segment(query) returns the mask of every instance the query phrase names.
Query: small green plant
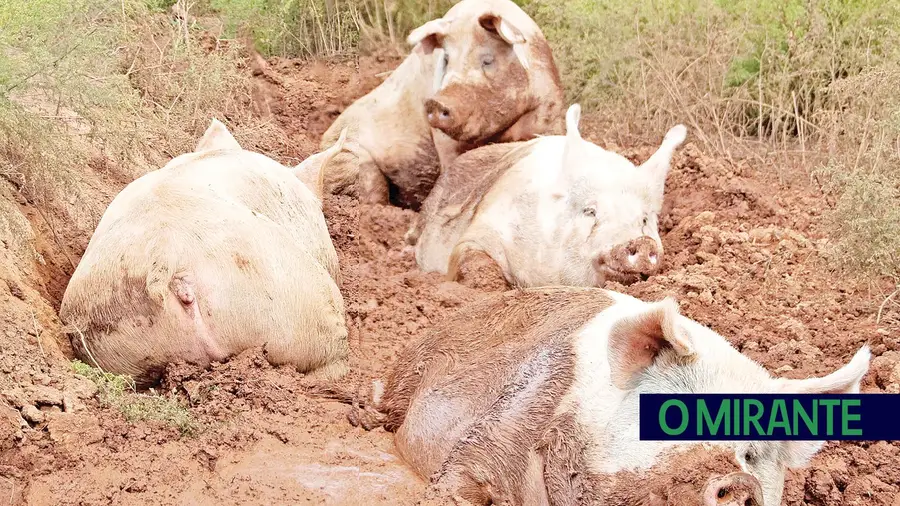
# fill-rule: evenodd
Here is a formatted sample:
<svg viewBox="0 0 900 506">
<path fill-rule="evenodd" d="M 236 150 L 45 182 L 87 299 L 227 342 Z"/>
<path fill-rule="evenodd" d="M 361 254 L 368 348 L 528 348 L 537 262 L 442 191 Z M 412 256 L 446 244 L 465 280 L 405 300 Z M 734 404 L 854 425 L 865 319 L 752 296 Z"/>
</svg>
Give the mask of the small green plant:
<svg viewBox="0 0 900 506">
<path fill-rule="evenodd" d="M 130 376 L 113 374 L 91 366 L 78 360 L 72 362 L 75 373 L 88 378 L 98 386 L 98 400 L 105 406 L 120 410 L 128 422 L 143 421 L 155 421 L 165 423 L 177 428 L 182 435 L 194 435 L 199 429 L 198 425 L 188 410 L 175 397 L 157 394 L 151 390 L 151 394 L 137 392 L 134 381 Z"/>
</svg>

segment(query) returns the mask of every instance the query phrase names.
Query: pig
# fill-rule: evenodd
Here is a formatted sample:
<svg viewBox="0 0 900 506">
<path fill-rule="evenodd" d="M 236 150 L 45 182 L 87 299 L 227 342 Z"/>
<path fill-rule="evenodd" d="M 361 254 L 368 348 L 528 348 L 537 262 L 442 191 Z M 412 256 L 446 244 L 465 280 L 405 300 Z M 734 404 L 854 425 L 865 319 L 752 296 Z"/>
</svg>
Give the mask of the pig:
<svg viewBox="0 0 900 506">
<path fill-rule="evenodd" d="M 394 204 L 418 210 L 441 170 L 461 153 L 480 145 L 532 139 L 536 134 L 562 133 L 564 100 L 558 72 L 549 46 L 540 29 L 529 16 L 510 0 L 462 0 L 448 10 L 444 17 L 427 22 L 410 33 L 406 42 L 413 46 L 411 53 L 382 84 L 344 110 L 322 137 L 323 148 L 333 143 L 343 129 L 349 128 L 347 143 L 326 172 L 326 191 L 358 196 L 363 203 Z"/>
<path fill-rule="evenodd" d="M 662 265 L 663 248 L 657 227 L 663 201 L 664 186 L 673 154 L 686 138 L 686 128 L 680 124 L 669 130 L 657 151 L 638 168 L 621 155 L 605 150 L 581 137 L 579 130 L 581 107 L 574 103 L 566 113 L 566 136 L 546 136 L 525 142 L 497 144 L 468 151 L 442 172 L 416 221 L 405 237 L 414 246 L 417 264 L 423 271 L 445 273 L 449 279 L 466 283 L 466 264 L 481 266 L 480 270 L 510 285 L 521 288 L 553 285 L 602 287 L 608 280 L 630 283 L 658 272 Z"/>
<path fill-rule="evenodd" d="M 638 393 L 856 393 L 869 366 L 870 350 L 864 344 L 847 364 L 828 375 L 801 380 L 778 378 L 732 347 L 722 335 L 682 315 L 673 297 L 650 303 L 619 293 L 591 287 L 545 287 L 493 293 L 459 310 L 401 352 L 388 375 L 376 403 L 384 429 L 395 433 L 395 447 L 407 463 L 432 485 L 426 499 L 457 497 L 465 504 L 660 506 L 780 506 L 786 469 L 804 466 L 825 442 L 814 441 L 654 441 L 638 439 Z"/>
<path fill-rule="evenodd" d="M 139 387 L 156 384 L 168 363 L 182 361 L 203 365 L 222 360 L 250 348 L 263 346 L 272 364 L 290 364 L 313 379 L 338 379 L 348 371 L 348 347 L 344 303 L 339 289 L 340 275 L 338 260 L 322 213 L 323 170 L 342 147 L 345 135 L 327 149 L 308 158 L 291 169 L 263 155 L 243 149 L 222 123 L 214 119 L 194 150 L 129 183 L 113 200 L 101 219 L 65 291 L 59 312 L 78 358 L 105 371 L 132 376 Z"/>
</svg>

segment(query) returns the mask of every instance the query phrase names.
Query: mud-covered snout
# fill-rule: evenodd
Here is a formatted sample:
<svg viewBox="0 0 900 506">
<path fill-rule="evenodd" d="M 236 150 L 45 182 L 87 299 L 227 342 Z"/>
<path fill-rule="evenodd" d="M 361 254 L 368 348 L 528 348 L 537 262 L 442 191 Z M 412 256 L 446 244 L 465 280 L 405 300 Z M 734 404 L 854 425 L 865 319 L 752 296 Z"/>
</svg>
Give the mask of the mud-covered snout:
<svg viewBox="0 0 900 506">
<path fill-rule="evenodd" d="M 702 493 L 702 506 L 763 506 L 763 493 L 761 484 L 756 478 L 746 472 L 737 472 L 713 478 L 708 481 Z"/>
<path fill-rule="evenodd" d="M 517 89 L 499 88 L 469 83 L 451 83 L 424 102 L 427 123 L 433 128 L 440 130 L 454 140 L 471 145 L 479 145 L 497 136 L 513 125 L 525 112 L 530 101 Z"/>
<path fill-rule="evenodd" d="M 438 98 L 427 99 L 425 104 L 425 108 L 429 125 L 433 128 L 438 129 L 452 136 L 451 132 L 458 130 L 458 114 L 454 114 L 452 104 L 446 99 L 442 100 Z"/>
<path fill-rule="evenodd" d="M 649 236 L 642 236 L 615 246 L 607 253 L 598 255 L 595 259 L 595 268 L 604 280 L 614 280 L 622 282 L 632 282 L 646 279 L 660 270 L 662 263 L 662 249 L 657 240 Z"/>
</svg>

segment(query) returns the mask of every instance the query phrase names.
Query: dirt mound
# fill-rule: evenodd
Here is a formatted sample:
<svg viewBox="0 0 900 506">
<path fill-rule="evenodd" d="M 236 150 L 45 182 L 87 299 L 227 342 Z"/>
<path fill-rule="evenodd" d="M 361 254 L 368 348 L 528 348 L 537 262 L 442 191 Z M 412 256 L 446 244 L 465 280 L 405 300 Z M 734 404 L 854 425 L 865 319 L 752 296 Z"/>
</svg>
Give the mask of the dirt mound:
<svg viewBox="0 0 900 506">
<path fill-rule="evenodd" d="M 190 436 L 163 422 L 129 421 L 121 411 L 98 402 L 95 384 L 72 373 L 62 348 L 53 344 L 60 335 L 53 302 L 60 286 L 44 288 L 38 280 L 56 279 L 18 261 L 12 245 L 3 244 L 0 254 L 0 394 L 5 400 L 0 458 L 0 495 L 15 504 L 275 504 L 413 504 L 426 485 L 394 455 L 391 435 L 379 430 L 364 432 L 347 424 L 347 402 L 325 398 L 292 369 L 272 367 L 259 348 L 207 369 L 173 363 L 160 389 L 179 398 L 198 429 Z M 863 391 L 900 391 L 900 312 L 896 304 L 886 304 L 875 321 L 888 287 L 875 283 L 861 285 L 828 270 L 822 257 L 826 242 L 817 225 L 825 202 L 799 169 L 792 179 L 787 168 L 778 177 L 763 164 L 731 166 L 687 146 L 677 156 L 667 187 L 665 215 L 662 220 L 666 269 L 646 282 L 610 287 L 651 301 L 672 293 L 681 301 L 683 312 L 725 335 L 742 351 L 780 375 L 797 378 L 826 373 L 844 362 L 866 341 L 877 355 Z M 332 389 L 366 398 L 372 379 L 382 377 L 400 349 L 457 308 L 486 294 L 420 271 L 403 237 L 416 213 L 392 207 L 364 206 L 347 197 L 328 197 L 323 207 L 342 267 L 342 289 L 351 326 L 351 374 Z M 267 153 L 285 163 L 295 163 L 316 150 L 319 136 L 350 101 L 377 85 L 396 61 L 373 57 L 351 62 L 301 62 L 277 59 L 250 65 L 259 85 L 253 98 L 260 114 L 269 115 L 290 142 L 274 142 Z M 789 474 L 785 500 L 788 505 L 897 504 L 900 487 L 900 445 L 891 442 L 829 443 L 810 468 Z M 656 147 L 651 144 L 621 151 L 636 161 L 643 161 Z M 54 236 L 34 218 L 27 229 L 45 242 Z M 77 250 L 86 239 L 61 233 L 61 241 Z"/>
</svg>

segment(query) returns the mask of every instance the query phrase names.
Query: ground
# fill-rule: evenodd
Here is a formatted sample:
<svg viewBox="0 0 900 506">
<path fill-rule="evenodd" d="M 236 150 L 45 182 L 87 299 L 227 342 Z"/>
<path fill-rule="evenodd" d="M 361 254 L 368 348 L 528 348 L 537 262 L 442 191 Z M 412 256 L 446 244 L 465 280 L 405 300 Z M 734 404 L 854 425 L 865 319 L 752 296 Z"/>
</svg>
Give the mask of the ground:
<svg viewBox="0 0 900 506">
<path fill-rule="evenodd" d="M 262 350 L 253 350 L 204 371 L 181 363 L 171 366 L 160 389 L 177 395 L 188 407 L 198 429 L 186 436 L 165 422 L 128 422 L 118 410 L 99 403 L 93 383 L 72 373 L 70 348 L 63 339 L 56 313 L 66 282 L 90 235 L 64 227 L 66 216 L 45 217 L 26 200 L 11 193 L 4 196 L 25 215 L 40 257 L 24 256 L 8 243 L 0 251 L 0 395 L 4 400 L 0 442 L 0 504 L 414 504 L 426 484 L 405 467 L 394 452 L 391 435 L 380 429 L 368 432 L 347 423 L 348 405 L 304 389 L 300 373 L 268 365 Z M 845 363 L 864 342 L 871 346 L 876 359 L 862 386 L 865 392 L 900 392 L 900 306 L 886 301 L 890 286 L 834 272 L 824 258 L 827 242 L 820 218 L 828 205 L 803 165 L 772 168 L 776 162 L 764 156 L 736 163 L 708 157 L 689 141 L 676 157 L 668 183 L 662 229 L 666 258 L 663 273 L 635 285 L 609 287 L 652 301 L 669 294 L 677 297 L 684 313 L 721 333 L 743 352 L 779 375 L 795 378 L 825 374 Z M 400 349 L 454 309 L 485 294 L 417 270 L 412 252 L 402 239 L 415 213 L 392 207 L 359 205 L 349 197 L 328 197 L 324 210 L 344 271 L 343 290 L 351 323 L 352 373 L 340 386 L 366 393 L 372 379 L 382 377 Z M 258 110 L 271 116 L 290 141 L 267 153 L 279 160 L 296 162 L 315 150 L 320 136 L 345 106 L 379 83 L 396 59 L 368 57 L 349 62 L 305 62 L 275 58 L 253 68 Z M 791 473 L 786 485 L 786 505 L 900 505 L 900 442 L 829 443 L 808 468 Z M 651 136 L 630 146 L 616 146 L 603 137 L 600 119 L 585 115 L 583 135 L 638 162 L 648 157 L 660 140 Z M 95 180 L 96 198 L 107 203 L 128 179 L 86 167 L 84 177 Z"/>
</svg>

